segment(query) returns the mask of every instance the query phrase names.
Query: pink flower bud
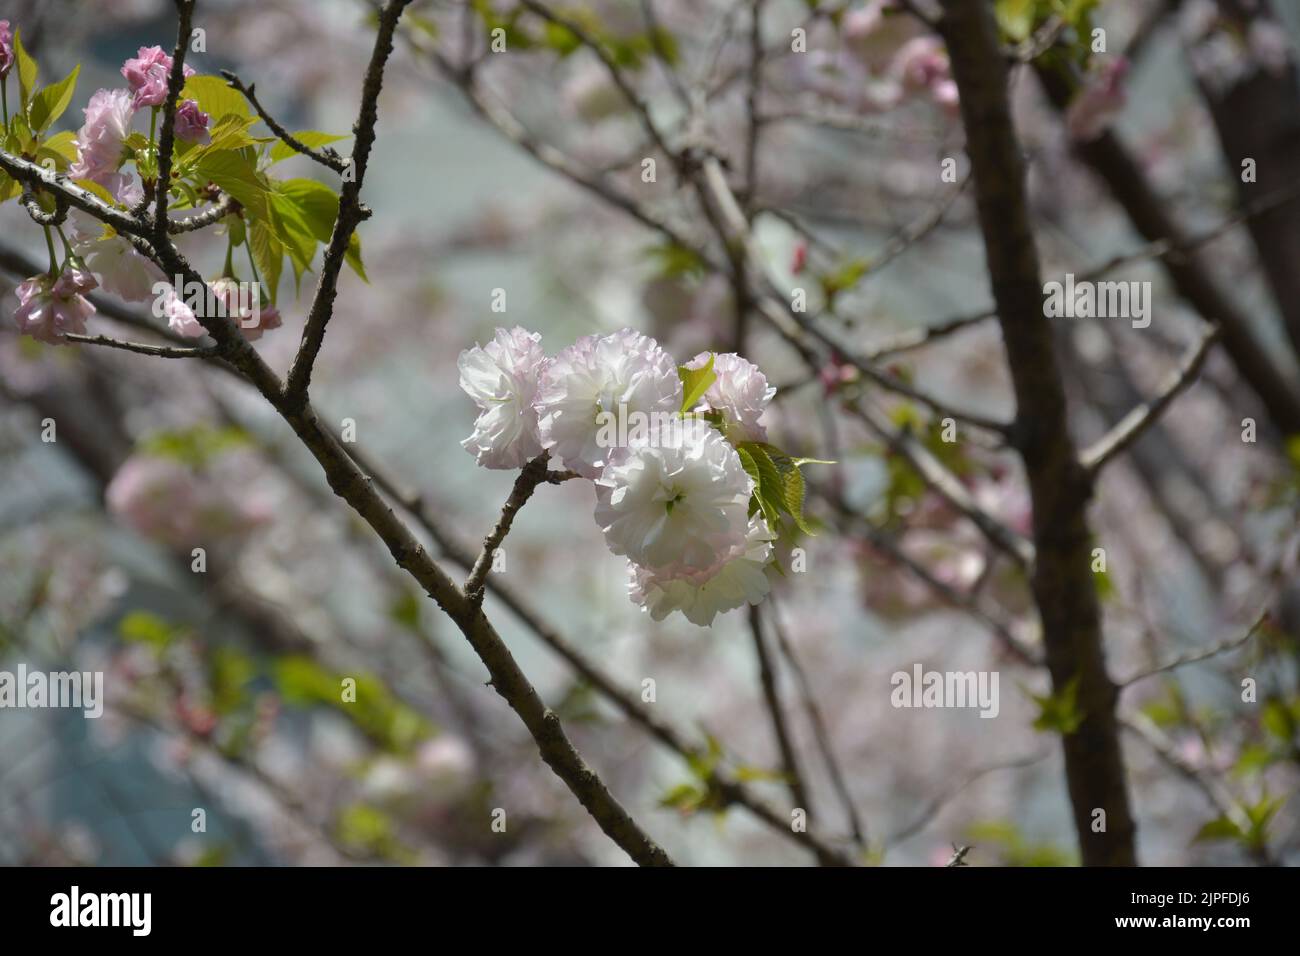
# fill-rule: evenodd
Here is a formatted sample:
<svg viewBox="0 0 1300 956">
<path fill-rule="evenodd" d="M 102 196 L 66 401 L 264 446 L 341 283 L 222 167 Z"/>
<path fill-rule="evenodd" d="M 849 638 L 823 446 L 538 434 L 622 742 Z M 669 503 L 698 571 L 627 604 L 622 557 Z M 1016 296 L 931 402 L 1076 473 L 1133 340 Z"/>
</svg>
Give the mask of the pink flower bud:
<svg viewBox="0 0 1300 956">
<path fill-rule="evenodd" d="M 15 56 L 10 21 L 6 20 L 0 20 L 0 78 L 7 76 L 14 62 Z"/>
<path fill-rule="evenodd" d="M 208 128 L 209 124 L 209 115 L 200 110 L 197 101 L 187 99 L 180 103 L 177 110 L 174 129 L 176 136 L 182 140 L 199 143 L 205 145 L 211 142 Z"/>
</svg>

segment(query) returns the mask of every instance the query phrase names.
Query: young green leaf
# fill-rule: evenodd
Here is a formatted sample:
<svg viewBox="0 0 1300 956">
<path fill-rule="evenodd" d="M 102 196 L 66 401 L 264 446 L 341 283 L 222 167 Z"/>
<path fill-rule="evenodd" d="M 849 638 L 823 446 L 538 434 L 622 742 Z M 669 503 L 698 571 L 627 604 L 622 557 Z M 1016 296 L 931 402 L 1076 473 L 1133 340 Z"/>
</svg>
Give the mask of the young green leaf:
<svg viewBox="0 0 1300 956">
<path fill-rule="evenodd" d="M 77 65 L 67 77 L 57 83 L 46 87 L 34 96 L 28 110 L 29 123 L 33 131 L 38 134 L 42 133 L 63 114 L 72 99 L 81 65 Z"/>
<path fill-rule="evenodd" d="M 254 221 L 248 229 L 248 243 L 261 279 L 273 304 L 277 301 L 279 284 L 283 266 L 284 249 L 279 240 L 273 235 L 270 227 L 263 221 Z"/>
<path fill-rule="evenodd" d="M 314 130 L 303 130 L 292 133 L 293 137 L 306 146 L 313 149 L 339 141 L 347 137 Z M 277 141 L 269 153 L 269 160 L 272 165 L 301 154 L 282 141 Z"/>
<path fill-rule="evenodd" d="M 31 101 L 36 84 L 38 73 L 38 66 L 28 53 L 23 45 L 21 40 L 20 31 L 15 31 L 13 40 L 14 46 L 14 52 L 18 67 L 20 90 L 20 100 L 23 112 L 25 113 Z"/>
<path fill-rule="evenodd" d="M 212 124 L 216 123 L 229 114 L 248 119 L 250 123 L 256 121 L 243 95 L 229 86 L 225 80 L 219 77 L 210 75 L 195 75 L 187 79 L 180 95 L 182 100 L 189 99 L 195 100 L 203 112 L 207 113 Z"/>
<path fill-rule="evenodd" d="M 243 151 L 227 150 L 203 154 L 195 164 L 194 173 L 200 180 L 210 181 L 232 196 L 255 218 L 266 219 L 269 215 L 268 190 L 266 182 L 256 169 L 254 161 L 250 160 Z"/>
<path fill-rule="evenodd" d="M 679 376 L 683 384 L 683 402 L 681 408 L 682 413 L 690 411 L 695 407 L 708 389 L 717 380 L 717 374 L 713 370 L 715 354 L 710 353 L 707 361 L 703 367 L 698 369 L 691 369 L 685 366 L 678 366 Z"/>
</svg>

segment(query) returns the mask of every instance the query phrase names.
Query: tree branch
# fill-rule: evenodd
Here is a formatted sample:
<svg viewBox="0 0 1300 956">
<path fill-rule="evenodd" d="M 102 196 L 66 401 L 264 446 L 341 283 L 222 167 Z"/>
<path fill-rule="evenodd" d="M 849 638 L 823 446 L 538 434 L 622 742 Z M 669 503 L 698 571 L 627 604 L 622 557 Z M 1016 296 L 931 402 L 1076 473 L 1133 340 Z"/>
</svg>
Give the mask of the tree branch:
<svg viewBox="0 0 1300 956">
<path fill-rule="evenodd" d="M 1199 373 L 1221 332 L 1220 327 L 1208 327 L 1158 391 L 1157 396 L 1131 411 L 1105 435 L 1081 453 L 1080 460 L 1085 470 L 1094 477 L 1113 458 L 1125 451 L 1152 426 L 1180 393 L 1189 387 Z"/>
<path fill-rule="evenodd" d="M 279 139 L 296 152 L 342 175 L 348 169 L 348 161 L 342 157 L 329 145 L 318 150 L 308 146 L 296 138 L 264 109 L 255 94 L 255 84 L 245 85 L 234 72 L 222 69 L 221 74 L 226 80 L 229 86 L 242 94 L 265 124 Z"/>
<path fill-rule="evenodd" d="M 332 315 L 338 279 L 350 242 L 357 225 L 370 215 L 359 199 L 374 141 L 378 118 L 377 103 L 382 86 L 384 70 L 393 49 L 393 38 L 399 18 L 410 0 L 389 0 L 380 13 L 376 40 L 363 82 L 361 104 L 354 128 L 354 146 L 341 189 L 338 209 L 328 245 L 324 253 L 317 284 L 297 355 L 294 360 L 285 387 L 285 396 L 291 406 L 304 406 L 314 363 L 323 342 L 326 327 Z"/>
<path fill-rule="evenodd" d="M 1268 619 L 1268 610 L 1266 609 L 1258 614 L 1253 622 L 1245 632 L 1233 638 L 1213 646 L 1176 657 L 1152 669 L 1135 674 L 1128 678 L 1117 682 L 1118 689 L 1122 690 L 1131 685 L 1162 673 L 1166 673 L 1190 664 L 1201 662 L 1242 647 L 1252 639 Z"/>
<path fill-rule="evenodd" d="M 517 477 L 511 493 L 504 506 L 497 524 L 484 540 L 483 547 L 471 570 L 463 589 L 469 600 L 476 605 L 481 605 L 483 599 L 484 581 L 491 567 L 495 553 L 511 528 L 515 516 L 528 500 L 538 485 L 546 482 L 550 453 L 544 452 L 524 465 Z"/>
<path fill-rule="evenodd" d="M 1032 581 L 1054 692 L 1076 686 L 1082 722 L 1076 731 L 1063 737 L 1067 782 L 1083 861 L 1087 865 L 1135 865 L 1133 822 L 1115 714 L 1116 690 L 1106 670 L 1096 585 L 1090 567 L 1091 532 L 1085 515 L 1092 486 L 1078 460 L 1069 431 L 1066 402 L 1049 322 L 1043 313 L 1041 275 L 1027 207 L 1024 162 L 1015 132 L 1008 97 L 1008 68 L 998 44 L 998 29 L 990 6 L 961 0 L 944 0 L 944 15 L 939 27 L 948 47 L 953 76 L 957 83 L 989 275 L 1016 397 L 1016 415 L 1013 442 L 1023 459 L 1033 502 L 1035 557 Z M 1094 834 L 1091 818 L 1098 807 L 1107 813 L 1107 830 Z"/>
<path fill-rule="evenodd" d="M 795 808 L 802 808 L 808 816 L 812 816 L 812 807 L 788 726 L 786 714 L 779 695 L 777 675 L 763 633 L 761 613 L 757 605 L 750 605 L 747 610 L 752 639 L 759 667 L 760 684 L 780 757 L 782 768 Z"/>
<path fill-rule="evenodd" d="M 118 340 L 102 335 L 93 336 L 68 333 L 65 337 L 68 341 L 82 344 L 101 346 L 154 357 L 183 359 L 188 358 L 206 359 L 216 357 L 220 351 L 215 348 L 175 348 Z"/>
</svg>

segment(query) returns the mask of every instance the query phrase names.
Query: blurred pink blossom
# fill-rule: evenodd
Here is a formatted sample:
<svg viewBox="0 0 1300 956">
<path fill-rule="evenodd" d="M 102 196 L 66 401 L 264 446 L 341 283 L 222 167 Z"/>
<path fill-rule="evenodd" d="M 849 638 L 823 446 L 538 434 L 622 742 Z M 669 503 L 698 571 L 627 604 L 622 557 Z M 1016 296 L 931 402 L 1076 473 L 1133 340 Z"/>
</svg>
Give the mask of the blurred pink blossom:
<svg viewBox="0 0 1300 956">
<path fill-rule="evenodd" d="M 1122 56 L 1103 61 L 1100 68 L 1091 71 L 1082 89 L 1076 93 L 1067 110 L 1066 117 L 1066 126 L 1071 138 L 1077 141 L 1089 141 L 1098 138 L 1122 111 L 1127 101 L 1125 80 L 1129 71 L 1129 61 Z"/>
</svg>

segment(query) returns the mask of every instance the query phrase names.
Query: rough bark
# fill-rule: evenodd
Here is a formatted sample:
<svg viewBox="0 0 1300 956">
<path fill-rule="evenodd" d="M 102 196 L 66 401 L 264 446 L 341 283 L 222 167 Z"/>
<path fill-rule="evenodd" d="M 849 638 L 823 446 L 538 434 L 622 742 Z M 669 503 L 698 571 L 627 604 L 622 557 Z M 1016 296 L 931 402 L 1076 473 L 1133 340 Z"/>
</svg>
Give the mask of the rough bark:
<svg viewBox="0 0 1300 956">
<path fill-rule="evenodd" d="M 1092 540 L 1086 514 L 1091 488 L 1069 433 L 1066 400 L 1050 325 L 1043 312 L 1039 261 L 1027 210 L 1024 166 L 1010 112 L 1007 65 L 1001 53 L 991 4 L 946 0 L 939 28 L 947 43 L 960 100 L 988 269 L 1017 402 L 1013 441 L 1023 461 L 1032 497 L 1035 552 L 1032 581 L 1054 693 L 1061 693 L 1076 680 L 1081 723 L 1074 732 L 1063 736 L 1067 783 L 1084 865 L 1135 865 L 1135 826 L 1130 809 L 1115 710 L 1117 691 L 1106 670 L 1098 600 L 1090 564 Z M 1094 833 L 1094 811 L 1105 810 L 1105 830 Z"/>
</svg>

